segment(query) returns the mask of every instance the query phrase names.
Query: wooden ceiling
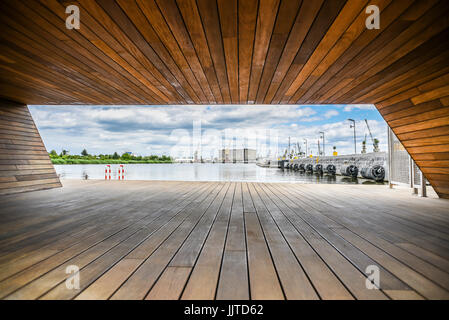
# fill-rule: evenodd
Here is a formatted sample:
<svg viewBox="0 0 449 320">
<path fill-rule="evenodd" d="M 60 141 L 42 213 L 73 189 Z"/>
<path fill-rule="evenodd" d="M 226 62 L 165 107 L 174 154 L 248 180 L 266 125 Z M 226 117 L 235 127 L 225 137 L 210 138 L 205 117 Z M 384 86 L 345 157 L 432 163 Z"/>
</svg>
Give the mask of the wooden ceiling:
<svg viewBox="0 0 449 320">
<path fill-rule="evenodd" d="M 303 1 L 299 0 L 86 0 L 73 1 L 41 0 L 2 0 L 0 4 L 1 44 L 0 58 L 1 64 L 0 97 L 28 104 L 239 104 L 334 103 L 377 103 L 399 92 L 414 82 L 447 73 L 448 37 L 448 1 L 378 0 L 374 1 L 356 0 Z M 365 26 L 366 15 L 365 10 L 368 4 L 376 4 L 381 10 L 381 29 L 369 31 Z M 71 4 L 79 5 L 81 28 L 68 30 L 65 25 L 65 7 Z"/>
<path fill-rule="evenodd" d="M 273 104 L 374 103 L 439 193 L 449 196 L 449 1 L 445 0 L 159 0 L 29 0 L 25 1 L 1 0 L 0 5 L 0 98 L 26 104 Z M 81 29 L 67 30 L 65 7 L 72 4 L 80 8 Z M 367 6 L 375 4 L 380 8 L 380 29 L 368 30 L 365 25 Z"/>
</svg>

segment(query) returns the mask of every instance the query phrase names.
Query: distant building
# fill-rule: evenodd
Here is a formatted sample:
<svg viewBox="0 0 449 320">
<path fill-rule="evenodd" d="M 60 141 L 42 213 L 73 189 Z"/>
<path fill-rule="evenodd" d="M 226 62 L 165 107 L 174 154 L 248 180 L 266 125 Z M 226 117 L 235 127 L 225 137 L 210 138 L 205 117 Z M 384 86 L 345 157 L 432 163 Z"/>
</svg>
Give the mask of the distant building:
<svg viewBox="0 0 449 320">
<path fill-rule="evenodd" d="M 242 148 L 244 149 L 221 149 L 219 153 L 219 162 L 226 163 L 255 163 L 256 161 L 256 150 L 254 149 Z"/>
<path fill-rule="evenodd" d="M 173 161 L 176 163 L 193 163 L 194 161 L 194 159 L 192 158 L 177 158 Z"/>
</svg>

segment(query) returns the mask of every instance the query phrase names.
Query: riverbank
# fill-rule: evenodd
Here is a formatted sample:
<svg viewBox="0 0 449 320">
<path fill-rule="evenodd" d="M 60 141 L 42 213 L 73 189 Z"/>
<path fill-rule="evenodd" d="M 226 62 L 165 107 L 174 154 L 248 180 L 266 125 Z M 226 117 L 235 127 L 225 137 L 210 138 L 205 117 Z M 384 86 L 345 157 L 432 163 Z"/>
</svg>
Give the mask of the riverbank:
<svg viewBox="0 0 449 320">
<path fill-rule="evenodd" d="M 132 160 L 110 159 L 66 159 L 58 158 L 56 159 L 51 159 L 52 163 L 56 165 L 63 165 L 86 164 L 105 164 L 103 165 L 112 164 L 165 164 L 174 163 L 170 160 L 166 161 L 160 160 Z"/>
</svg>

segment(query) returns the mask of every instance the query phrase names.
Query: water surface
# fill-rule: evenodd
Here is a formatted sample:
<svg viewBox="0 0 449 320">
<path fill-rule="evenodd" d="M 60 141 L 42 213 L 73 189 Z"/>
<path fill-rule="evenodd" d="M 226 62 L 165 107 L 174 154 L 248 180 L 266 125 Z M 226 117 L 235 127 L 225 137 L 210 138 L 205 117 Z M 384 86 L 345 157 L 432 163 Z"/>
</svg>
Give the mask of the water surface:
<svg viewBox="0 0 449 320">
<path fill-rule="evenodd" d="M 320 176 L 315 174 L 294 172 L 289 170 L 283 170 L 276 168 L 264 168 L 260 167 L 255 164 L 230 164 L 194 163 L 192 164 L 128 164 L 124 165 L 125 171 L 125 180 L 161 180 L 184 181 L 233 181 L 238 182 L 289 182 L 312 183 L 338 183 L 353 184 L 362 183 L 367 184 L 375 182 L 362 179 L 355 179 L 339 176 L 330 176 L 324 175 Z M 86 165 L 55 165 L 56 172 L 59 174 L 61 179 L 83 179 L 87 176 L 88 179 L 105 179 L 105 165 L 91 164 Z M 111 179 L 118 180 L 118 171 L 119 165 L 111 165 Z"/>
</svg>

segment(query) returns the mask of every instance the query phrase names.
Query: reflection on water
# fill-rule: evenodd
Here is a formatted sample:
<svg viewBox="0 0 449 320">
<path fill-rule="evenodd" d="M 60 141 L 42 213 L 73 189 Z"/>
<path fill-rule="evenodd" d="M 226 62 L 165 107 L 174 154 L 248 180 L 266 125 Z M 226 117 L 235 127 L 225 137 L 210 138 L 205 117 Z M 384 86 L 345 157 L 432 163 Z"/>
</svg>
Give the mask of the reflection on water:
<svg viewBox="0 0 449 320">
<path fill-rule="evenodd" d="M 283 170 L 275 168 L 263 168 L 253 164 L 195 164 L 132 164 L 124 165 L 125 175 L 125 180 L 163 180 L 186 181 L 237 181 L 260 182 L 291 182 L 314 183 L 342 183 L 346 184 L 369 183 L 375 183 L 375 182 L 362 179 L 355 179 L 346 177 L 338 176 L 319 175 L 311 173 L 301 173 L 289 170 Z M 105 165 L 100 165 L 92 164 L 90 165 L 55 165 L 56 171 L 62 179 L 105 179 Z M 118 180 L 118 171 L 119 165 L 111 165 L 111 180 Z"/>
</svg>

